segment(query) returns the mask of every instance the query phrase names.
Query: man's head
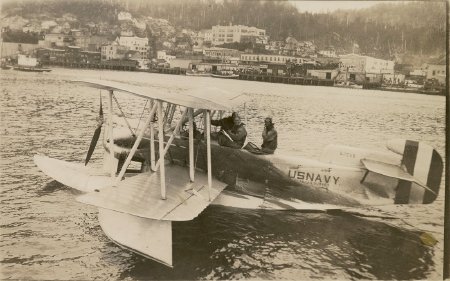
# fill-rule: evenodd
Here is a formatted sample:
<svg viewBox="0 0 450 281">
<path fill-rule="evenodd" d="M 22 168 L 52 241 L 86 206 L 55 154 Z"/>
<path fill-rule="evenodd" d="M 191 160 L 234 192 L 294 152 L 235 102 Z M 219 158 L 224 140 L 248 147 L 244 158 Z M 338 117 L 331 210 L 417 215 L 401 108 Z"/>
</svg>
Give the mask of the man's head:
<svg viewBox="0 0 450 281">
<path fill-rule="evenodd" d="M 272 120 L 272 118 L 270 117 L 266 117 L 264 121 L 266 127 L 269 127 L 273 125 Z"/>
<path fill-rule="evenodd" d="M 241 120 L 238 114 L 235 114 L 233 118 L 233 122 L 235 126 L 236 124 L 236 126 L 241 124 Z"/>
</svg>

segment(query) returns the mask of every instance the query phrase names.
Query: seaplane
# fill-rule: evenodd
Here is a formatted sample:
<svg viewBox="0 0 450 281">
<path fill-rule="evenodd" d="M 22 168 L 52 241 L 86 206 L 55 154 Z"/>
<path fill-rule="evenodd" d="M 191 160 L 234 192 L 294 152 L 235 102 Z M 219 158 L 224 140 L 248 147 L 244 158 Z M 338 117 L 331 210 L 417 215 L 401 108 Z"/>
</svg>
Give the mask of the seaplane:
<svg viewBox="0 0 450 281">
<path fill-rule="evenodd" d="M 434 148 L 422 142 L 411 140 L 393 140 L 387 142 L 387 149 L 379 151 L 333 144 L 326 146 L 319 160 L 314 160 L 280 153 L 262 154 L 248 140 L 241 149 L 220 146 L 211 135 L 211 120 L 231 112 L 245 100 L 245 95 L 218 90 L 191 90 L 183 92 L 164 92 L 143 84 L 135 84 L 104 80 L 87 79 L 69 82 L 80 84 L 96 93 L 100 90 L 106 97 L 108 106 L 106 117 L 100 100 L 100 120 L 84 162 L 75 163 L 39 155 L 34 156 L 35 163 L 43 173 L 62 184 L 83 192 L 75 200 L 97 207 L 99 223 L 105 234 L 115 243 L 140 255 L 173 268 L 172 245 L 172 222 L 192 220 L 211 204 L 239 208 L 274 210 L 329 210 L 395 204 L 430 204 L 438 197 L 443 169 L 442 158 Z M 114 111 L 122 110 L 116 98 L 117 94 L 134 96 L 150 105 L 146 110 L 145 120 L 133 129 L 129 121 L 119 123 Z M 102 127 L 106 127 L 102 142 L 104 150 L 103 164 L 96 168 L 88 164 L 102 131 Z"/>
</svg>

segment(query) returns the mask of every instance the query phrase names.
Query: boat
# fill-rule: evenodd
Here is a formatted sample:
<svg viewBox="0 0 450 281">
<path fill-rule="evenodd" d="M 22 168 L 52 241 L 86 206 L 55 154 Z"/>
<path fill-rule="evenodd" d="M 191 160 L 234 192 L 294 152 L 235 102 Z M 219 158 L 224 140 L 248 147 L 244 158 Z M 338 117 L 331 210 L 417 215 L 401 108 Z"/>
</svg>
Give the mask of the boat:
<svg viewBox="0 0 450 281">
<path fill-rule="evenodd" d="M 211 136 L 211 118 L 220 116 L 243 104 L 246 97 L 239 93 L 231 93 L 220 89 L 207 87 L 179 92 L 169 92 L 144 85 L 130 84 L 113 81 L 88 79 L 71 82 L 83 85 L 93 93 L 97 94 L 99 90 L 106 91 L 108 107 L 103 144 L 104 151 L 103 168 L 87 167 L 103 127 L 103 122 L 99 122 L 93 137 L 84 163 L 75 163 L 40 155 L 34 155 L 34 162 L 44 174 L 65 185 L 83 192 L 76 200 L 82 203 L 97 207 L 99 223 L 105 234 L 115 243 L 140 255 L 168 266 L 173 267 L 172 244 L 172 221 L 191 221 L 212 204 L 235 208 L 234 212 L 244 209 L 283 210 L 302 210 L 317 211 L 399 204 L 432 204 L 439 194 L 444 162 L 438 152 L 426 143 L 414 140 L 398 139 L 388 141 L 386 151 L 331 144 L 325 148 L 319 160 L 279 153 L 264 154 L 247 139 L 241 149 L 222 146 Z M 142 98 L 146 117 L 139 128 L 133 128 L 127 120 L 123 127 L 114 127 L 113 100 L 119 105 L 115 94 L 122 94 Z M 100 98 L 99 121 L 104 119 L 103 106 Z M 129 169 L 131 163 L 136 164 L 140 169 Z"/>
<path fill-rule="evenodd" d="M 12 68 L 15 69 L 13 70 L 28 72 L 50 72 L 51 70 L 52 69 L 40 67 L 37 58 L 30 57 L 25 55 L 18 55 L 18 64 Z"/>
<path fill-rule="evenodd" d="M 231 73 L 214 73 L 216 74 L 211 74 L 211 77 L 217 78 L 228 79 L 237 79 L 239 78 L 239 74 Z"/>
<path fill-rule="evenodd" d="M 0 68 L 4 70 L 8 70 L 12 69 L 12 66 L 8 65 L 4 63 L 2 63 L 0 67 L 2 67 Z"/>
</svg>

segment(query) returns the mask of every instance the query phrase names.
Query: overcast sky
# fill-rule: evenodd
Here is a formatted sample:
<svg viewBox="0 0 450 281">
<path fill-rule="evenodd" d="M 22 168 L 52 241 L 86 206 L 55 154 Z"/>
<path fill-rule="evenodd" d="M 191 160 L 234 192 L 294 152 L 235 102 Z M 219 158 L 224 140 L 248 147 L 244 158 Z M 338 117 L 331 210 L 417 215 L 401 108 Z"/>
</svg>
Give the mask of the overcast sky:
<svg viewBox="0 0 450 281">
<path fill-rule="evenodd" d="M 375 5 L 379 3 L 388 2 L 392 3 L 394 1 L 295 1 L 289 0 L 301 13 L 306 11 L 316 13 L 322 12 L 333 11 L 339 9 L 357 9 L 366 8 Z"/>
</svg>

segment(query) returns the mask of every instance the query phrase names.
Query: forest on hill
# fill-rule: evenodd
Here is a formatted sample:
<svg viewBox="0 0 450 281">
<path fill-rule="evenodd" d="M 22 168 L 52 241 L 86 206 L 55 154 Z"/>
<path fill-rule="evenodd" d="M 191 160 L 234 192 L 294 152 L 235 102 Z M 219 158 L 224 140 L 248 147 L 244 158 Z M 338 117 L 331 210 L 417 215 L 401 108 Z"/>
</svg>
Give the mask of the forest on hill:
<svg viewBox="0 0 450 281">
<path fill-rule="evenodd" d="M 358 48 L 361 53 L 382 58 L 392 58 L 398 55 L 422 55 L 437 56 L 445 54 L 446 14 L 445 2 L 420 1 L 384 3 L 380 3 L 369 8 L 357 10 L 339 10 L 329 13 L 318 13 L 300 12 L 287 1 L 191 0 L 182 1 L 174 0 L 72 0 L 68 1 L 54 0 L 24 0 L 5 2 L 2 8 L 2 14 L 7 16 L 20 15 L 26 18 L 35 17 L 44 15 L 48 17 L 71 13 L 81 22 L 104 22 L 115 23 L 117 13 L 124 10 L 136 17 L 164 18 L 176 27 L 196 30 L 209 29 L 214 25 L 241 24 L 265 29 L 271 40 L 285 40 L 289 35 L 301 41 L 313 41 L 320 49 L 332 47 L 338 51 L 348 52 Z"/>
</svg>

